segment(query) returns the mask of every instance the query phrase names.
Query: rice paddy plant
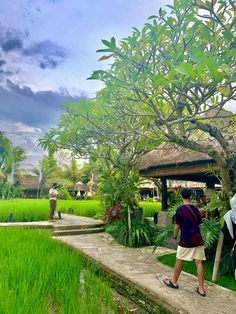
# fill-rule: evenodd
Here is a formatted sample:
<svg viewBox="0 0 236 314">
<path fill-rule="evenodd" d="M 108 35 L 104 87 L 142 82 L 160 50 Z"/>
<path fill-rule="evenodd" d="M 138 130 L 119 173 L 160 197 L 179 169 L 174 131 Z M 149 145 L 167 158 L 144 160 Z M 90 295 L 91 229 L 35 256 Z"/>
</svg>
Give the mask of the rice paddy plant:
<svg viewBox="0 0 236 314">
<path fill-rule="evenodd" d="M 53 240 L 49 237 L 50 233 L 40 230 L 24 229 L 16 228 L 12 229 L 6 228 L 0 228 L 0 241 L 1 245 L 0 256 L 0 313 L 9 314 L 15 313 L 20 314 L 34 313 L 39 314 L 53 313 L 66 314 L 90 314 L 117 313 L 117 304 L 114 302 L 109 284 L 101 280 L 90 267 L 86 268 L 83 258 L 74 250 L 60 243 Z"/>
<path fill-rule="evenodd" d="M 11 200 L 0 200 L 0 221 L 5 222 L 9 221 L 9 217 L 10 213 L 13 213 L 13 221 L 41 221 L 48 220 L 49 212 L 49 199 L 13 199 Z M 99 201 L 91 200 L 86 201 L 86 200 L 79 201 L 77 200 L 58 200 L 57 210 L 66 213 L 71 212 L 76 215 L 90 217 L 92 217 L 99 213 L 103 211 L 102 207 L 100 205 Z"/>
<path fill-rule="evenodd" d="M 9 221 L 9 217 L 10 213 L 13 213 L 13 220 L 16 221 L 40 221 L 47 220 L 49 215 L 49 209 L 48 200 L 26 199 L 13 199 L 9 200 L 1 200 L 0 203 L 0 220 L 1 222 L 5 222 Z"/>
<path fill-rule="evenodd" d="M 161 203 L 159 202 L 140 202 L 139 204 L 143 209 L 143 216 L 146 217 L 153 217 L 154 213 L 159 212 L 161 209 Z"/>
<path fill-rule="evenodd" d="M 9 217 L 10 213 L 13 213 L 13 219 L 15 222 L 18 221 L 26 222 L 27 221 L 41 221 L 48 220 L 49 212 L 49 199 L 12 199 L 10 200 L 0 200 L 0 222 L 5 222 L 9 221 Z M 75 215 L 89 217 L 93 217 L 99 214 L 101 217 L 104 211 L 98 200 L 58 200 L 57 210 L 67 214 L 69 212 Z M 155 213 L 161 209 L 161 204 L 156 202 L 154 203 L 144 202 L 140 202 L 140 205 L 143 209 L 143 213 L 144 217 L 152 217 Z"/>
<path fill-rule="evenodd" d="M 74 215 L 90 217 L 94 217 L 96 214 L 101 213 L 104 211 L 98 200 L 59 200 L 58 203 L 58 210 L 67 214 L 70 209 L 73 209 L 73 213 Z"/>
</svg>

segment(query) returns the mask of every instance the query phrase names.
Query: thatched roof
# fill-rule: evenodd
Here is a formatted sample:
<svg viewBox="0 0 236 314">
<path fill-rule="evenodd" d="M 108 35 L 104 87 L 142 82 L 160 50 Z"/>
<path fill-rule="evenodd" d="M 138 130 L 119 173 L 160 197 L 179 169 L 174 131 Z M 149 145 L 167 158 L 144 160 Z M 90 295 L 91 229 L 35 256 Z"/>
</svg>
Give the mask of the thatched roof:
<svg viewBox="0 0 236 314">
<path fill-rule="evenodd" d="M 159 147 L 141 156 L 136 164 L 136 168 L 139 170 L 140 174 L 144 177 L 150 177 L 165 178 L 170 179 L 191 181 L 202 182 L 206 182 L 209 180 L 209 176 L 216 182 L 218 182 L 218 179 L 209 173 L 209 165 L 211 165 L 212 169 L 217 170 L 219 169 L 214 159 L 213 159 L 206 154 L 193 151 L 170 143 L 166 144 L 163 144 Z"/>
<path fill-rule="evenodd" d="M 23 189 L 37 189 L 38 187 L 38 176 L 27 174 L 25 175 L 20 175 L 19 177 L 19 181 Z"/>
<path fill-rule="evenodd" d="M 159 147 L 147 153 L 140 157 L 136 165 L 139 170 L 143 170 L 148 169 L 152 167 L 157 167 L 172 166 L 170 165 L 176 166 L 180 164 L 186 163 L 205 162 L 209 161 L 210 162 L 214 162 L 214 160 L 204 153 L 201 153 L 184 148 L 176 145 L 170 144 L 164 144 Z"/>
<path fill-rule="evenodd" d="M 205 153 L 198 152 L 178 146 L 178 145 L 170 143 L 164 143 L 157 148 L 141 156 L 136 164 L 136 166 L 142 174 L 152 169 L 165 168 L 181 167 L 190 166 L 196 164 L 200 165 L 205 164 L 216 164 L 214 159 Z M 217 109 L 213 109 L 205 115 L 209 115 L 209 119 L 217 114 L 217 116 L 222 118 L 220 119 L 214 119 L 213 122 L 216 127 L 221 129 L 226 127 L 226 130 L 229 125 L 234 126 L 236 123 L 236 116 L 232 117 L 232 112 L 225 110 L 221 110 L 220 114 Z M 209 138 L 203 143 L 207 145 L 207 142 L 217 150 L 219 151 L 223 149 L 219 145 L 213 138 Z M 236 130 L 232 137 L 228 141 L 230 144 L 232 149 L 236 151 Z M 200 170 L 203 171 L 203 168 Z"/>
</svg>

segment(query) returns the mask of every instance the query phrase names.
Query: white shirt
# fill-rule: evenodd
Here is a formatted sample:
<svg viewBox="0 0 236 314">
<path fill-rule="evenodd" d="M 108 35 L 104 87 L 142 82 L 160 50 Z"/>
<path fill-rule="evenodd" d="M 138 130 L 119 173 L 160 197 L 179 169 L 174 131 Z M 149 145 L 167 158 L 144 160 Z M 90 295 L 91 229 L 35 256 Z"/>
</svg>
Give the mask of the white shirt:
<svg viewBox="0 0 236 314">
<path fill-rule="evenodd" d="M 57 200 L 58 193 L 56 189 L 52 188 L 51 188 L 49 192 L 50 196 L 50 200 Z"/>
</svg>

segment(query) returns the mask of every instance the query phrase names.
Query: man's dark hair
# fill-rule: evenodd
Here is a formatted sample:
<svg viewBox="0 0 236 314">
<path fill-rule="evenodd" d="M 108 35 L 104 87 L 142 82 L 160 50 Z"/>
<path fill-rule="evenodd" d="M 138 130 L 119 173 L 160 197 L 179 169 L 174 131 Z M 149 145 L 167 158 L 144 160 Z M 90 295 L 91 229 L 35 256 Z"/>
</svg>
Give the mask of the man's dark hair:
<svg viewBox="0 0 236 314">
<path fill-rule="evenodd" d="M 57 188 L 57 183 L 53 183 L 51 187 L 53 188 Z"/>
<path fill-rule="evenodd" d="M 181 190 L 181 195 L 183 199 L 190 199 L 192 194 L 191 190 L 187 188 Z"/>
</svg>

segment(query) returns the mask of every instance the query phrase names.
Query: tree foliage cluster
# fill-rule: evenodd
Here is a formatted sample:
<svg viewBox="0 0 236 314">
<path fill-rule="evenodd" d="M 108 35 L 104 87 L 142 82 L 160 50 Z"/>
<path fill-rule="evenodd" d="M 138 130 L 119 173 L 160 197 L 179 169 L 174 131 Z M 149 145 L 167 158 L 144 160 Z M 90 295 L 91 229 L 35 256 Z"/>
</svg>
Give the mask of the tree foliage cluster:
<svg viewBox="0 0 236 314">
<path fill-rule="evenodd" d="M 8 197 L 9 195 L 14 196 L 20 193 L 20 189 L 17 188 L 14 184 L 19 176 L 19 170 L 20 164 L 25 158 L 24 150 L 18 146 L 14 147 L 11 141 L 5 136 L 3 132 L 0 131 L 0 197 Z"/>
<path fill-rule="evenodd" d="M 41 145 L 50 149 L 67 148 L 80 156 L 96 155 L 111 158 L 113 150 L 119 151 L 121 157 L 125 155 L 126 160 L 132 164 L 143 153 L 157 146 L 164 141 L 196 151 L 205 153 L 216 161 L 221 171 L 222 188 L 227 195 L 234 193 L 236 188 L 236 154 L 232 144 L 232 139 L 235 128 L 235 114 L 225 110 L 227 103 L 236 101 L 236 26 L 236 5 L 235 0 L 174 0 L 173 5 L 167 6 L 166 10 L 160 9 L 158 15 L 151 16 L 141 30 L 134 28 L 132 34 L 117 43 L 114 37 L 109 40 L 102 40 L 104 48 L 98 50 L 99 53 L 107 53 L 98 60 L 102 61 L 110 59 L 111 63 L 106 70 L 94 71 L 90 78 L 102 81 L 105 87 L 98 92 L 94 100 L 82 101 L 77 104 L 65 104 L 67 114 L 62 117 L 58 127 L 50 130 L 41 141 Z"/>
</svg>

